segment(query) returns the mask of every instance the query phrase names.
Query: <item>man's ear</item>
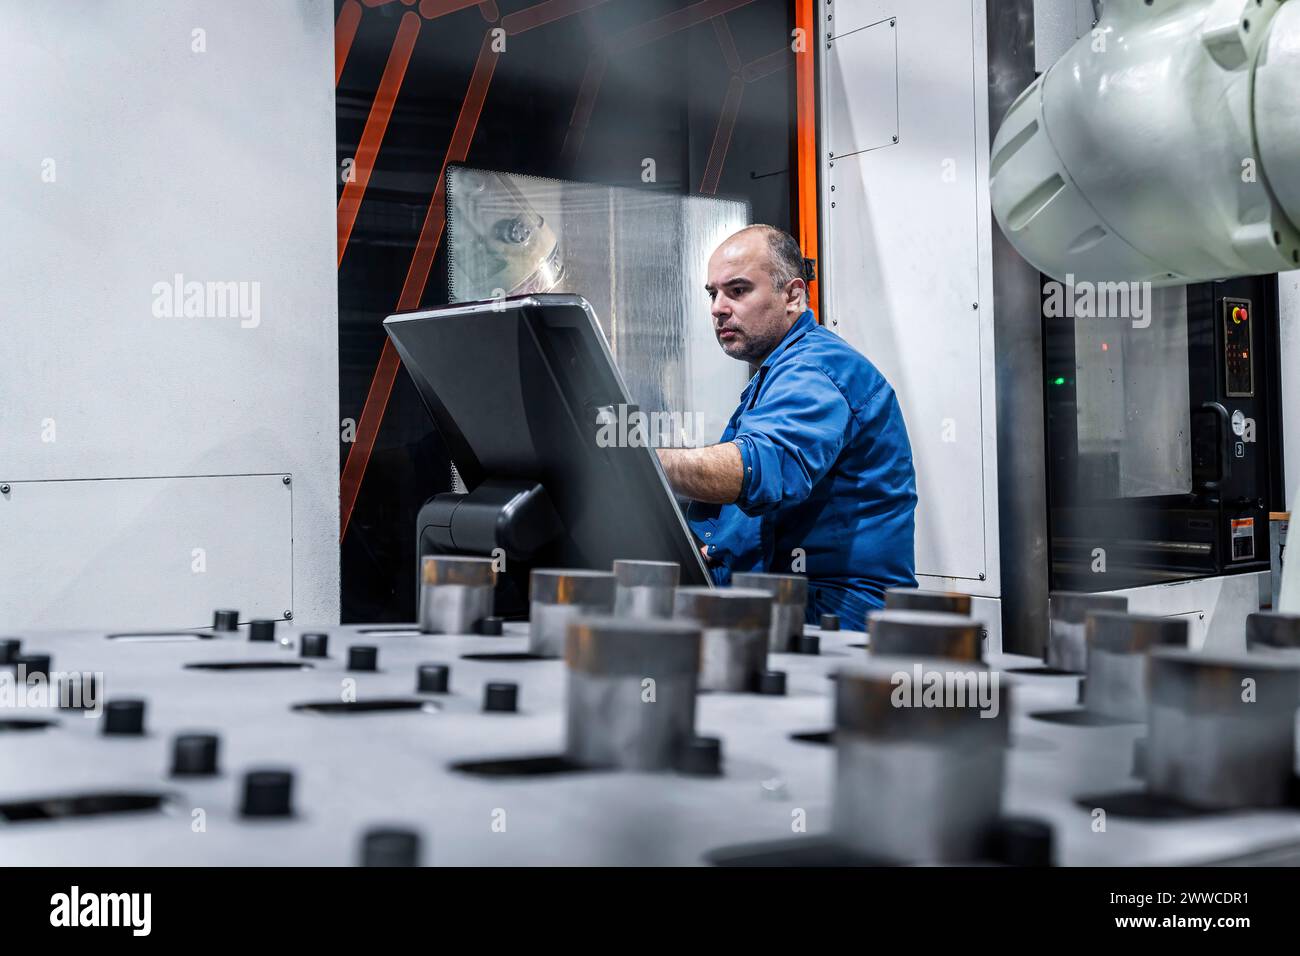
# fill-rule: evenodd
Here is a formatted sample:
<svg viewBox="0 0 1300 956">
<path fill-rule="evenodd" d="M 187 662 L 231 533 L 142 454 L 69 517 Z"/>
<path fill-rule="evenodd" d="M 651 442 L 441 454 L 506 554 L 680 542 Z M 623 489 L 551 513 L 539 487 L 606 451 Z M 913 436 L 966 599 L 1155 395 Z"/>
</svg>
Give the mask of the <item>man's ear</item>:
<svg viewBox="0 0 1300 956">
<path fill-rule="evenodd" d="M 800 313 L 806 308 L 807 285 L 803 278 L 794 278 L 786 286 L 787 308 L 792 306 L 798 309 Z"/>
</svg>

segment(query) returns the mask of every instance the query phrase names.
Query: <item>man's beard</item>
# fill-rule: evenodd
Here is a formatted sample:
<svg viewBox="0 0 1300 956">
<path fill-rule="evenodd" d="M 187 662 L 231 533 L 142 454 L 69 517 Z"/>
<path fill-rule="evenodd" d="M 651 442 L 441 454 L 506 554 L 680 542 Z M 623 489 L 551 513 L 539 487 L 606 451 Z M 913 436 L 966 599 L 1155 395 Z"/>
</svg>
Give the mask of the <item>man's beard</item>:
<svg viewBox="0 0 1300 956">
<path fill-rule="evenodd" d="M 731 349 L 719 342 L 728 356 L 739 361 L 744 361 L 751 365 L 758 365 L 762 362 L 775 346 L 776 342 L 765 339 L 756 339 L 742 332 L 739 341 L 733 341 Z"/>
</svg>

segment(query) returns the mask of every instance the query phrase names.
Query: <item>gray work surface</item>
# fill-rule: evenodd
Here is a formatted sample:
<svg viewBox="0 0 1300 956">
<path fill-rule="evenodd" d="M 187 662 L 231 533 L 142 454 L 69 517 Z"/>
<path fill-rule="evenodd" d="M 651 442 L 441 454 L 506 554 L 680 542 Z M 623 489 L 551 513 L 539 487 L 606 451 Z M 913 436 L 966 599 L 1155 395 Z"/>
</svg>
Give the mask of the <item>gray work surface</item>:
<svg viewBox="0 0 1300 956">
<path fill-rule="evenodd" d="M 279 627 L 276 643 L 249 642 L 246 628 L 208 640 L 126 642 L 98 632 L 24 633 L 23 653 L 51 653 L 53 671 L 102 671 L 106 700 L 141 696 L 147 703 L 145 737 L 106 737 L 102 722 L 71 711 L 0 710 L 3 720 L 54 717 L 56 727 L 0 734 L 0 802 L 104 792 L 164 792 L 170 798 L 161 810 L 105 816 L 0 823 L 0 865 L 350 865 L 357 861 L 362 832 L 384 823 L 414 828 L 422 834 L 425 865 L 697 865 L 710 849 L 760 841 L 786 841 L 828 831 L 834 746 L 793 740 L 790 734 L 830 729 L 834 668 L 867 653 L 857 632 L 823 632 L 820 656 L 773 654 L 768 665 L 790 675 L 787 697 L 705 692 L 698 696 L 696 732 L 722 738 L 725 771 L 721 777 L 590 771 L 511 777 L 480 777 L 450 768 L 452 762 L 561 753 L 563 745 L 566 666 L 559 660 L 469 661 L 462 654 L 525 651 L 527 625 L 510 623 L 498 637 L 421 635 L 412 628 L 330 627 L 330 656 L 301 671 L 201 671 L 183 665 L 206 661 L 298 661 L 297 635 L 320 628 Z M 1076 708 L 1078 677 L 1014 672 L 1040 662 L 1003 656 L 992 660 L 1015 698 L 1003 812 L 1047 819 L 1055 829 L 1057 862 L 1066 865 L 1185 864 L 1251 858 L 1283 863 L 1300 855 L 1300 810 L 1236 813 L 1147 821 L 1124 817 L 1110 797 L 1081 806 L 1076 797 L 1141 789 L 1131 772 L 1140 725 L 1074 726 L 1029 715 Z M 263 766 L 294 771 L 293 818 L 249 821 L 238 814 L 242 773 Z M 187 730 L 220 734 L 220 776 L 199 779 L 170 777 L 171 738 Z M 342 700 L 348 678 L 355 680 L 356 700 L 422 697 L 438 710 L 320 716 L 291 710 L 298 703 Z M 484 685 L 491 680 L 519 683 L 519 713 L 483 713 Z M 416 666 L 429 661 L 450 664 L 450 694 L 416 695 Z M 379 646 L 379 672 L 347 672 L 347 648 L 355 643 Z"/>
</svg>

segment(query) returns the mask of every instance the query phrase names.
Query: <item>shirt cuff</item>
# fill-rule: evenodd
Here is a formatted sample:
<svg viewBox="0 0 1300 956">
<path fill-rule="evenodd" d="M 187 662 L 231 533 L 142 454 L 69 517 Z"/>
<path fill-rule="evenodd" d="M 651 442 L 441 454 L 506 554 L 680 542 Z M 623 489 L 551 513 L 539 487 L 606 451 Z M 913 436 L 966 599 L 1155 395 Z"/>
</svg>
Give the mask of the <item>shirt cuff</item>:
<svg viewBox="0 0 1300 956">
<path fill-rule="evenodd" d="M 737 504 L 743 506 L 747 504 L 750 489 L 758 486 L 759 476 L 755 472 L 758 467 L 758 458 L 753 452 L 751 442 L 746 438 L 741 436 L 732 440 L 740 452 L 742 463 L 742 469 L 741 488 L 736 500 Z"/>
</svg>

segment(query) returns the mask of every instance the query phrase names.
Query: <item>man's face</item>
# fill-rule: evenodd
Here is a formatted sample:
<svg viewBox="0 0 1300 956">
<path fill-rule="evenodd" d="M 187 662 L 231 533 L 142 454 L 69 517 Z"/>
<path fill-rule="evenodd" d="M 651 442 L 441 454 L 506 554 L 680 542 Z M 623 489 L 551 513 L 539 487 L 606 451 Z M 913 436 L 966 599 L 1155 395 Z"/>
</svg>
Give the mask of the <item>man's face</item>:
<svg viewBox="0 0 1300 956">
<path fill-rule="evenodd" d="M 715 334 L 722 349 L 729 357 L 755 364 L 760 363 L 781 340 L 803 309 L 801 300 L 802 280 L 796 280 L 783 289 L 774 289 L 770 271 L 770 256 L 766 237 L 759 230 L 733 236 L 716 249 L 709 261 L 706 290 L 712 299 L 711 312 Z"/>
</svg>

